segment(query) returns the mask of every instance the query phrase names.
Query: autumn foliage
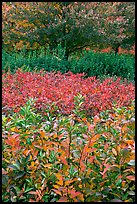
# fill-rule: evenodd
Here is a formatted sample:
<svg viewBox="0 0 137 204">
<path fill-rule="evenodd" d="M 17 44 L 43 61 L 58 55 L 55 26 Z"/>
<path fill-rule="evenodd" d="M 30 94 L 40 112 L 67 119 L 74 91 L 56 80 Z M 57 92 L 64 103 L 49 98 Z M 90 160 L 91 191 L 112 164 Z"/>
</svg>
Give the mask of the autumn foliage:
<svg viewBox="0 0 137 204">
<path fill-rule="evenodd" d="M 24 73 L 19 70 L 13 75 L 8 74 L 3 74 L 2 86 L 2 103 L 3 107 L 2 126 L 2 139 L 3 143 L 2 162 L 2 196 L 4 202 L 74 202 L 97 202 L 119 201 L 132 202 L 135 200 L 135 131 L 134 86 L 125 82 L 121 82 L 119 77 L 115 82 L 111 77 L 102 82 L 102 83 L 94 77 L 84 79 L 82 74 L 76 74 L 68 73 L 63 75 L 59 73 Z"/>
<path fill-rule="evenodd" d="M 14 112 L 18 112 L 20 110 L 21 106 L 25 105 L 26 101 L 30 97 L 37 100 L 35 105 L 37 109 L 42 110 L 46 109 L 47 104 L 55 103 L 58 108 L 58 112 L 65 114 L 70 114 L 74 108 L 74 97 L 79 93 L 84 97 L 84 101 L 82 105 L 81 109 L 85 110 L 91 115 L 95 115 L 99 112 L 107 109 L 111 109 L 114 103 L 116 103 L 117 107 L 128 106 L 135 96 L 135 88 L 133 84 L 126 81 L 126 80 L 122 83 L 120 77 L 115 80 L 112 78 L 108 78 L 102 82 L 94 77 L 84 78 L 84 74 L 74 74 L 70 72 L 64 74 L 52 72 L 48 72 L 40 71 L 40 73 L 30 72 L 23 72 L 19 69 L 14 75 L 10 75 L 7 73 L 3 74 L 2 96 L 3 104 L 3 111 L 9 110 L 14 110 Z"/>
</svg>

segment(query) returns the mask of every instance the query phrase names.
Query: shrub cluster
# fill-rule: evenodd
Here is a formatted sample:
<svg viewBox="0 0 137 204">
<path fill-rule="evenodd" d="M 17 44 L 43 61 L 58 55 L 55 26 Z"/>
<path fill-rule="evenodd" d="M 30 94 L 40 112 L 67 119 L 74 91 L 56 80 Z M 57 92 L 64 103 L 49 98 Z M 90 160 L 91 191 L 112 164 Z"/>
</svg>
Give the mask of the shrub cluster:
<svg viewBox="0 0 137 204">
<path fill-rule="evenodd" d="M 35 108 L 36 100 L 30 100 L 22 107 L 18 113 L 10 114 L 6 116 L 3 113 L 2 122 L 2 138 L 3 142 L 2 165 L 2 200 L 5 202 L 89 202 L 135 202 L 135 145 L 134 140 L 135 132 L 134 116 L 135 118 L 134 103 L 132 103 L 127 107 L 118 108 L 114 105 L 110 111 L 103 111 L 97 116 L 89 117 L 81 109 L 83 98 L 80 94 L 75 99 L 75 105 L 72 113 L 68 116 L 64 116 L 59 113 L 55 116 L 56 106 L 53 105 L 45 109 L 45 114 L 41 115 Z M 29 80 L 29 75 L 25 77 Z"/>
<path fill-rule="evenodd" d="M 57 48 L 51 52 L 49 48 L 45 51 L 42 49 L 39 51 L 31 51 L 27 52 L 26 50 L 21 50 L 23 51 L 19 52 L 8 53 L 3 50 L 2 57 L 2 69 L 6 71 L 9 69 L 7 68 L 9 68 L 11 72 L 15 72 L 15 70 L 22 67 L 27 71 L 31 71 L 43 69 L 47 71 L 59 71 L 63 73 L 70 71 L 74 73 L 82 73 L 84 72 L 88 77 L 91 76 L 96 76 L 101 77 L 99 76 L 106 75 L 113 76 L 115 75 L 133 81 L 135 76 L 135 61 L 134 56 L 126 55 L 127 54 L 120 55 L 116 55 L 113 53 L 95 53 L 91 51 L 82 51 L 82 52 L 78 58 L 77 54 L 73 55 L 70 56 L 68 60 L 66 60 L 65 55 L 65 49 L 63 49 L 59 44 Z"/>
<path fill-rule="evenodd" d="M 23 72 L 19 69 L 15 74 L 11 75 L 8 73 L 3 73 L 2 86 L 2 100 L 3 110 L 5 113 L 10 110 L 16 112 L 20 111 L 20 107 L 24 105 L 29 97 L 33 98 L 33 99 L 37 98 L 36 105 L 37 110 L 42 111 L 47 108 L 47 105 L 54 102 L 57 107 L 58 105 L 57 112 L 65 114 L 71 114 L 74 107 L 74 98 L 77 94 L 81 94 L 83 96 L 84 100 L 81 107 L 81 110 L 86 110 L 88 115 L 95 115 L 99 112 L 104 110 L 111 109 L 114 103 L 115 103 L 117 107 L 128 106 L 135 97 L 135 86 L 131 83 L 129 83 L 125 80 L 122 82 L 120 78 L 115 79 L 113 78 L 107 78 L 102 82 L 94 77 L 84 78 L 84 74 L 74 74 L 70 72 L 64 74 L 52 72 L 45 72 L 41 70 L 39 73 L 33 72 Z"/>
</svg>

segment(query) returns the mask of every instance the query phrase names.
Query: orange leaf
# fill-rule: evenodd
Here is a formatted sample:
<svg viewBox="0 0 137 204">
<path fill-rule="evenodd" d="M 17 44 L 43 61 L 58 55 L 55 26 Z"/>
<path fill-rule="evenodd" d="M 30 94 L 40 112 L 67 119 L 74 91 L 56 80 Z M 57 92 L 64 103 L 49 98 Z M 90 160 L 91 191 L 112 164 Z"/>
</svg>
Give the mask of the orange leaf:
<svg viewBox="0 0 137 204">
<path fill-rule="evenodd" d="M 134 140 L 125 140 L 125 144 L 126 143 L 129 145 L 133 145 L 134 144 Z"/>
<path fill-rule="evenodd" d="M 69 180 L 65 181 L 65 185 L 68 185 L 75 181 L 77 181 L 77 178 L 72 179 L 74 180 Z"/>
<path fill-rule="evenodd" d="M 42 130 L 40 130 L 40 134 L 43 138 L 45 136 L 45 132 Z"/>
<path fill-rule="evenodd" d="M 62 157 L 60 157 L 61 162 L 65 165 L 68 165 L 68 163 L 66 159 Z"/>
<path fill-rule="evenodd" d="M 46 133 L 42 130 L 40 130 L 40 133 L 41 137 L 46 139 L 47 140 L 48 140 L 48 136 L 46 136 Z"/>
<path fill-rule="evenodd" d="M 116 148 L 119 153 L 120 151 L 121 150 L 119 146 L 116 147 Z"/>
<path fill-rule="evenodd" d="M 126 178 L 132 181 L 135 181 L 135 176 L 129 175 L 131 176 L 127 176 Z"/>
<path fill-rule="evenodd" d="M 56 178 L 60 181 L 55 182 L 58 184 L 62 186 L 63 184 L 63 180 L 64 180 L 62 175 L 58 173 L 55 174 Z"/>
<path fill-rule="evenodd" d="M 83 120 L 81 121 L 86 122 L 87 120 L 87 118 L 85 117 L 81 119 Z"/>
<path fill-rule="evenodd" d="M 61 180 L 59 181 L 56 182 L 56 183 L 62 186 L 63 185 L 63 181 Z"/>
<path fill-rule="evenodd" d="M 25 149 L 23 152 L 24 155 L 27 156 L 28 156 L 28 155 L 31 151 L 32 150 Z"/>
</svg>

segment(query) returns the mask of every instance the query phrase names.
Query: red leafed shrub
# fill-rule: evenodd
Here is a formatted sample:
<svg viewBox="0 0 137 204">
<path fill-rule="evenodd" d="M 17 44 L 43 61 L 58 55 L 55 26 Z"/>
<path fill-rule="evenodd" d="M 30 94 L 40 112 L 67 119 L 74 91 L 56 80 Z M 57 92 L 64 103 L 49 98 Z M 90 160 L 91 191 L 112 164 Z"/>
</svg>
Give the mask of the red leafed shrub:
<svg viewBox="0 0 137 204">
<path fill-rule="evenodd" d="M 37 99 L 36 104 L 36 109 L 42 110 L 46 108 L 47 104 L 52 104 L 50 103 L 55 102 L 60 112 L 66 114 L 70 114 L 74 107 L 74 97 L 79 93 L 83 95 L 85 100 L 81 107 L 85 110 L 90 114 L 94 115 L 103 110 L 111 109 L 114 102 L 116 103 L 118 107 L 127 106 L 135 97 L 135 88 L 133 84 L 126 81 L 126 80 L 121 83 L 121 79 L 117 77 L 117 81 L 112 78 L 107 78 L 102 82 L 95 77 L 83 78 L 84 74 L 74 74 L 70 72 L 63 74 L 59 73 L 61 72 L 53 73 L 55 72 L 45 73 L 41 70 L 40 73 L 30 72 L 23 72 L 19 70 L 13 75 L 3 73 L 2 80 L 2 99 L 3 111 L 10 110 L 17 112 L 21 109 L 19 108 L 24 105 L 29 97 Z"/>
</svg>

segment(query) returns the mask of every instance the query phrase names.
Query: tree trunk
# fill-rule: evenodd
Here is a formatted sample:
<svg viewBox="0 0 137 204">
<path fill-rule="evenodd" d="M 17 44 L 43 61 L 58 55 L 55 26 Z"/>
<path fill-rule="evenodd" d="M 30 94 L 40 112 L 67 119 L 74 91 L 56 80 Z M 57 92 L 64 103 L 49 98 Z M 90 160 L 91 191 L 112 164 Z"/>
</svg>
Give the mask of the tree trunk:
<svg viewBox="0 0 137 204">
<path fill-rule="evenodd" d="M 117 46 L 113 48 L 115 52 L 115 56 L 117 54 L 119 54 L 119 50 L 120 44 L 117 44 Z"/>
</svg>

